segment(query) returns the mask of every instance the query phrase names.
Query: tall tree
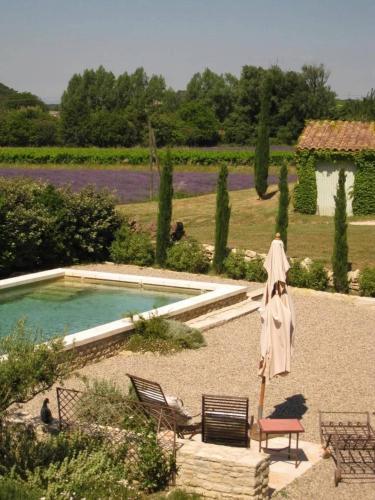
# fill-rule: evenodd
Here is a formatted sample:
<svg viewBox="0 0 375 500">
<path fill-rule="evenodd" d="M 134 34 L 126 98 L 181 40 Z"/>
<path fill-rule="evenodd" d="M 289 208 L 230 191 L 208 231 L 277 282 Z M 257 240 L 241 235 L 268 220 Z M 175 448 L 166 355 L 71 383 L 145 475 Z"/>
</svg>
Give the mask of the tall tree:
<svg viewBox="0 0 375 500">
<path fill-rule="evenodd" d="M 199 101 L 208 105 L 214 112 L 217 119 L 222 123 L 232 110 L 235 96 L 236 89 L 238 82 L 235 76 L 229 74 L 219 75 L 207 68 L 201 73 L 197 73 L 193 75 L 186 88 L 186 97 L 187 101 Z"/>
<path fill-rule="evenodd" d="M 281 238 L 284 244 L 285 252 L 287 249 L 287 240 L 288 218 L 289 195 L 288 180 L 288 170 L 287 163 L 283 162 L 280 172 L 279 185 L 279 200 L 278 211 L 276 221 L 276 232 L 280 233 Z"/>
<path fill-rule="evenodd" d="M 306 85 L 305 102 L 301 101 L 300 105 L 306 107 L 306 118 L 313 119 L 329 118 L 333 116 L 335 109 L 335 94 L 328 85 L 328 80 L 331 73 L 324 67 L 323 63 L 319 65 L 306 65 L 302 66 L 302 76 Z"/>
<path fill-rule="evenodd" d="M 216 207 L 215 246 L 213 264 L 215 271 L 222 274 L 224 267 L 224 262 L 227 252 L 227 245 L 229 229 L 229 223 L 231 211 L 229 204 L 229 196 L 227 187 L 228 169 L 226 165 L 223 165 L 220 170 L 217 184 Z"/>
<path fill-rule="evenodd" d="M 335 197 L 335 217 L 334 215 L 335 225 L 334 246 L 332 260 L 334 287 L 337 292 L 346 293 L 349 291 L 347 274 L 348 268 L 348 254 L 347 231 L 346 197 L 345 186 L 346 175 L 344 169 L 342 168 L 339 173 L 339 180 L 337 189 L 337 193 Z"/>
<path fill-rule="evenodd" d="M 263 198 L 266 193 L 268 185 L 267 182 L 268 178 L 269 156 L 269 129 L 271 96 L 269 79 L 266 74 L 263 79 L 260 91 L 260 111 L 258 127 L 258 134 L 255 152 L 255 187 L 259 198 Z"/>
<path fill-rule="evenodd" d="M 170 235 L 172 212 L 173 186 L 173 168 L 170 151 L 168 149 L 165 161 L 162 168 L 160 180 L 159 197 L 159 205 L 157 227 L 156 258 L 156 263 L 163 267 L 165 264 L 168 246 L 170 245 Z"/>
</svg>

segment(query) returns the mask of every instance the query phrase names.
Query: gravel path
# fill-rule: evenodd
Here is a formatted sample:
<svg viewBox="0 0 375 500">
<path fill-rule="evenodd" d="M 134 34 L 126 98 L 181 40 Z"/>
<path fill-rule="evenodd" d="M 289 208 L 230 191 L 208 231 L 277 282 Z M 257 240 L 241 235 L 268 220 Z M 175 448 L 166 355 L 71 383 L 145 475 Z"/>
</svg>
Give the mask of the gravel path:
<svg viewBox="0 0 375 500">
<path fill-rule="evenodd" d="M 375 307 L 350 298 L 303 290 L 293 289 L 292 293 L 295 303 L 297 322 L 297 335 L 291 375 L 271 381 L 266 390 L 265 415 L 286 416 L 290 413 L 301 416 L 306 432 L 302 439 L 319 442 L 318 409 L 348 411 L 375 410 L 375 359 L 374 355 L 375 337 Z M 167 393 L 179 395 L 192 412 L 200 412 L 201 393 L 249 396 L 251 412 L 256 415 L 259 381 L 257 374 L 260 323 L 258 313 L 253 313 L 206 332 L 207 347 L 194 351 L 185 351 L 169 356 L 130 354 L 126 352 L 84 368 L 80 372 L 91 377 L 103 377 L 113 380 L 126 391 L 128 385 L 127 372 L 158 381 Z M 336 490 L 333 486 L 332 460 L 325 460 L 276 496 L 294 499 L 375 499 L 375 484 L 341 484 Z M 40 395 L 27 405 L 27 411 L 37 415 L 44 396 Z M 183 279 L 190 275 L 142 269 L 143 274 L 178 276 Z M 132 273 L 141 271 L 133 266 L 116 266 L 116 270 Z M 72 377 L 64 385 L 70 388 L 79 388 L 81 383 Z M 54 393 L 50 391 L 52 412 L 56 414 Z M 203 280 L 217 280 L 212 277 L 199 277 Z M 112 270 L 103 265 L 94 268 Z"/>
</svg>

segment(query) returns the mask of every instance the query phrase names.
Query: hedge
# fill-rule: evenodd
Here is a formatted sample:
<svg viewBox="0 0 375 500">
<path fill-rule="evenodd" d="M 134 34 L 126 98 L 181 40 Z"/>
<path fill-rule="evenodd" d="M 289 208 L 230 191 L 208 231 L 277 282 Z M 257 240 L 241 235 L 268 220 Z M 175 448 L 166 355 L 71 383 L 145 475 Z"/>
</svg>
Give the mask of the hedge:
<svg viewBox="0 0 375 500">
<path fill-rule="evenodd" d="M 55 267 L 73 263 L 106 260 L 109 254 L 108 248 L 114 239 L 114 235 L 121 221 L 115 209 L 115 199 L 108 192 L 98 192 L 89 186 L 76 193 L 67 188 L 56 188 L 51 185 L 25 179 L 0 179 L 0 277 L 5 277 L 16 272 L 34 271 L 38 269 Z"/>
<path fill-rule="evenodd" d="M 93 148 L 43 147 L 34 148 L 30 147 L 2 147 L 0 151 L 0 163 L 47 164 L 115 164 L 122 163 L 134 165 L 149 164 L 149 148 Z M 197 165 L 213 165 L 223 163 L 234 165 L 254 165 L 254 151 L 212 151 L 189 149 L 171 149 L 172 162 L 176 165 L 190 164 Z M 294 153 L 290 151 L 273 151 L 271 155 L 271 164 L 281 165 L 284 160 L 293 161 Z M 158 153 L 161 161 L 165 158 L 166 149 L 160 149 Z"/>
<path fill-rule="evenodd" d="M 317 209 L 317 188 L 316 183 L 315 168 L 317 161 L 334 164 L 338 162 L 349 162 L 355 165 L 356 169 L 354 181 L 352 206 L 354 215 L 370 215 L 375 214 L 375 151 L 347 152 L 339 152 L 322 150 L 320 151 L 303 151 L 297 152 L 296 157 L 298 183 L 294 191 L 294 206 L 296 211 L 309 214 L 315 214 Z"/>
</svg>

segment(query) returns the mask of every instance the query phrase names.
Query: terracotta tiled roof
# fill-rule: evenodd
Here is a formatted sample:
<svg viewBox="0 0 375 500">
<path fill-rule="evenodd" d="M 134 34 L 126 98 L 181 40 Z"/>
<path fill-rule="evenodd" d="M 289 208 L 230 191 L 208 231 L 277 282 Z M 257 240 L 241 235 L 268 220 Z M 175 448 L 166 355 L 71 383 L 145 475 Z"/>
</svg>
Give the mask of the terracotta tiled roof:
<svg viewBox="0 0 375 500">
<path fill-rule="evenodd" d="M 297 149 L 320 149 L 342 151 L 350 151 L 371 150 L 375 149 L 375 122 L 341 121 L 326 121 L 312 121 L 307 124 L 298 141 Z"/>
</svg>

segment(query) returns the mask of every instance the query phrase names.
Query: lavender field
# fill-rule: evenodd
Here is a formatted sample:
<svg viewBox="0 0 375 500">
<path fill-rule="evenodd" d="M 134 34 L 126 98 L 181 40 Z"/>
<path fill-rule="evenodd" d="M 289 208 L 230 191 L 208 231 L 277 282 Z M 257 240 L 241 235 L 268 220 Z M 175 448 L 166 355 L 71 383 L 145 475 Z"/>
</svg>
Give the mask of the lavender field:
<svg viewBox="0 0 375 500">
<path fill-rule="evenodd" d="M 76 169 L 78 170 L 42 168 L 38 169 L 16 168 L 0 168 L 0 176 L 9 178 L 20 177 L 26 177 L 51 183 L 56 186 L 70 185 L 75 192 L 88 185 L 93 185 L 99 189 L 107 188 L 116 195 L 120 203 L 128 203 L 148 200 L 150 191 L 150 174 L 146 172 L 124 170 Z M 174 192 L 186 195 L 196 195 L 214 192 L 216 187 L 217 174 L 210 172 L 174 172 Z M 230 190 L 248 189 L 254 186 L 254 179 L 252 174 L 230 173 L 228 182 Z M 275 184 L 279 181 L 276 176 L 269 176 L 269 184 Z M 158 186 L 158 174 L 154 172 L 154 186 L 156 193 Z M 296 175 L 289 175 L 289 182 L 296 181 Z"/>
</svg>

